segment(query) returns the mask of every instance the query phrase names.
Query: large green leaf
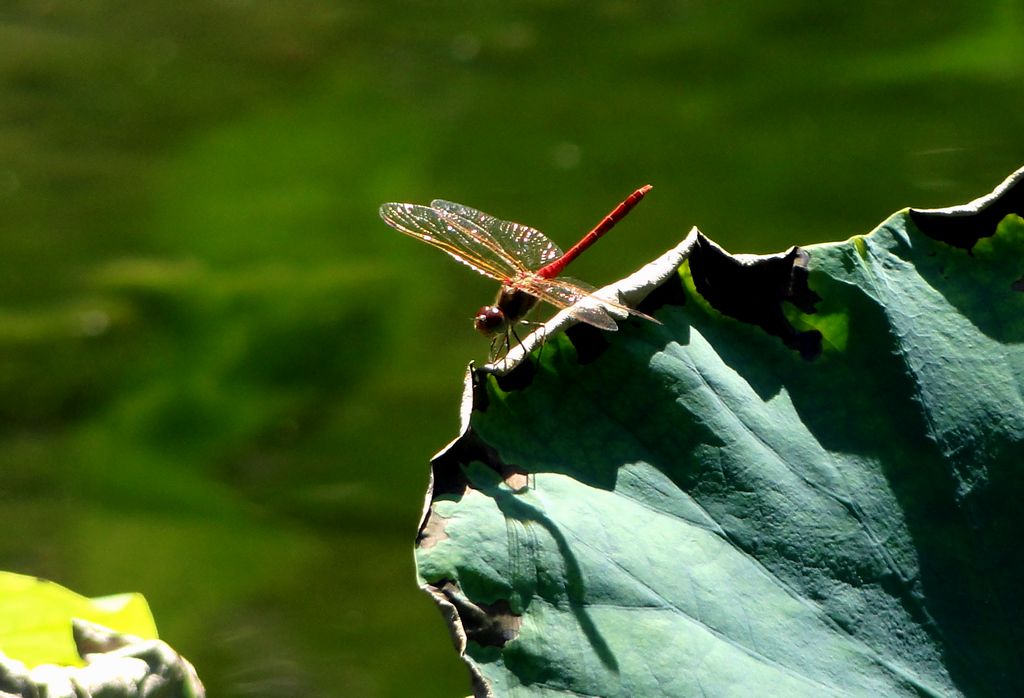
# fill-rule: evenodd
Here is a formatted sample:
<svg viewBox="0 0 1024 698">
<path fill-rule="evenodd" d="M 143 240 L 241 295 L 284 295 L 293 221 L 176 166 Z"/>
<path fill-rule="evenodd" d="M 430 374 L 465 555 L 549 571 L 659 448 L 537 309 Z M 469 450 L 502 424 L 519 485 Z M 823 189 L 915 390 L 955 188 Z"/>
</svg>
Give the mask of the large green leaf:
<svg viewBox="0 0 1024 698">
<path fill-rule="evenodd" d="M 416 555 L 421 582 L 447 613 L 479 695 L 598 696 L 1024 695 L 1020 541 L 1024 422 L 1024 169 L 984 200 L 946 211 L 901 211 L 868 235 L 769 257 L 730 256 L 695 231 L 657 267 L 632 279 L 634 298 L 655 288 L 641 307 L 663 322 L 624 321 L 618 333 L 548 327 L 545 343 L 510 372 L 470 369 L 460 437 L 436 457 Z"/>
</svg>

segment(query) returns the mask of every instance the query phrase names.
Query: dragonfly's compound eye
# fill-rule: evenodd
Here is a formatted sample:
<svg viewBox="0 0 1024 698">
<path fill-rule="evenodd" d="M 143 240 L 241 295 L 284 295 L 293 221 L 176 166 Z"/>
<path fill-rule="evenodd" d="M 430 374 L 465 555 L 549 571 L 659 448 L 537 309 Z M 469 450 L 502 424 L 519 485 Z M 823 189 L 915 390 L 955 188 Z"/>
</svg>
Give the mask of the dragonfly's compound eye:
<svg viewBox="0 0 1024 698">
<path fill-rule="evenodd" d="M 479 309 L 474 319 L 474 326 L 477 331 L 485 335 L 490 336 L 494 335 L 502 331 L 506 325 L 505 315 L 499 307 L 495 306 L 484 306 Z"/>
</svg>

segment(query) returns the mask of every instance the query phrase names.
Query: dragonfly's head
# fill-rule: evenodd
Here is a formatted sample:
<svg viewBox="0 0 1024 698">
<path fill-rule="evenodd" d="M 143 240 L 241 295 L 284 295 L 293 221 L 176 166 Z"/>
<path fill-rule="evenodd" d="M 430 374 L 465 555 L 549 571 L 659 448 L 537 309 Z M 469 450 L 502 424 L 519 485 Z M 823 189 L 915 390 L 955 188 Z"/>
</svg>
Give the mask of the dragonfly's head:
<svg viewBox="0 0 1024 698">
<path fill-rule="evenodd" d="M 478 311 L 474 319 L 474 326 L 477 331 L 487 336 L 491 337 L 503 332 L 507 325 L 505 313 L 497 306 L 483 306 Z"/>
</svg>

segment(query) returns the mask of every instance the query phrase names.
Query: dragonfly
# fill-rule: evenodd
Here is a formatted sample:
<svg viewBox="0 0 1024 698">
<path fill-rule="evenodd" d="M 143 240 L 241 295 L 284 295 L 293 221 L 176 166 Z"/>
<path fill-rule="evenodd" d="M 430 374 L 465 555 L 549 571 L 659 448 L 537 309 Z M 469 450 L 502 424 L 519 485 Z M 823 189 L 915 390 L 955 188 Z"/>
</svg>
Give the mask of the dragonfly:
<svg viewBox="0 0 1024 698">
<path fill-rule="evenodd" d="M 439 199 L 427 206 L 408 203 L 384 203 L 379 210 L 382 220 L 397 230 L 443 251 L 459 262 L 502 284 L 494 304 L 480 307 L 474 318 L 474 329 L 492 339 L 491 356 L 496 356 L 495 348 L 503 345 L 507 354 L 511 344 L 510 333 L 518 339 L 513 328 L 541 301 L 566 311 L 574 319 L 607 331 L 617 331 L 617 324 L 610 310 L 659 322 L 653 318 L 632 308 L 593 295 L 596 289 L 581 281 L 562 275 L 565 267 L 616 225 L 653 188 L 647 184 L 632 193 L 566 252 L 541 232 L 525 225 L 500 219 L 467 206 Z"/>
</svg>

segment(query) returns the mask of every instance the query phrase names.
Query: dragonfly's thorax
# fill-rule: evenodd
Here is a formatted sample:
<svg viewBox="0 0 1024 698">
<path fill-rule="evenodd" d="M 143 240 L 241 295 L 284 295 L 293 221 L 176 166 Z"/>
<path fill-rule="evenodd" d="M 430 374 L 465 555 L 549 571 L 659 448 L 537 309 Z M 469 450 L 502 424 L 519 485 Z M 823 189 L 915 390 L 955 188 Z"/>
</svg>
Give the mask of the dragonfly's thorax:
<svg viewBox="0 0 1024 698">
<path fill-rule="evenodd" d="M 503 313 L 507 322 L 511 324 L 523 319 L 527 314 L 538 302 L 538 298 L 524 291 L 508 285 L 503 285 L 497 297 L 495 304 Z"/>
<path fill-rule="evenodd" d="M 480 332 L 490 337 L 506 331 L 508 326 L 522 319 L 537 303 L 536 297 L 519 289 L 507 285 L 503 285 L 497 297 L 494 305 L 481 307 L 474 319 L 474 327 Z"/>
</svg>

